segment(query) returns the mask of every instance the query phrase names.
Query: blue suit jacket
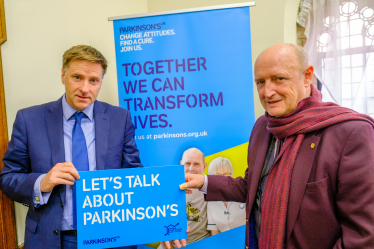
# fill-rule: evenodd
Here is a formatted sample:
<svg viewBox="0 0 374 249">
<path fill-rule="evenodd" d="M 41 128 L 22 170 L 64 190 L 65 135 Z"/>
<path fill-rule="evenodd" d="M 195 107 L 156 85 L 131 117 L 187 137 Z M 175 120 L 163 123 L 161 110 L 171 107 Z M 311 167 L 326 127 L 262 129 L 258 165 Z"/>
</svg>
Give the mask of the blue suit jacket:
<svg viewBox="0 0 374 249">
<path fill-rule="evenodd" d="M 61 98 L 57 101 L 27 108 L 18 111 L 7 151 L 3 159 L 4 167 L 0 175 L 0 189 L 11 199 L 30 207 L 26 219 L 25 242 L 25 248 L 61 248 L 60 234 L 63 209 L 65 198 L 65 190 L 64 185 L 56 186 L 53 190 L 47 204 L 34 209 L 33 200 L 33 190 L 36 179 L 42 174 L 46 173 L 57 163 L 65 162 L 62 102 Z M 134 140 L 134 130 L 129 111 L 122 108 L 112 106 L 106 103 L 95 101 L 94 109 L 96 156 L 97 170 L 115 169 L 133 167 L 142 167 L 139 157 L 139 153 Z"/>
</svg>

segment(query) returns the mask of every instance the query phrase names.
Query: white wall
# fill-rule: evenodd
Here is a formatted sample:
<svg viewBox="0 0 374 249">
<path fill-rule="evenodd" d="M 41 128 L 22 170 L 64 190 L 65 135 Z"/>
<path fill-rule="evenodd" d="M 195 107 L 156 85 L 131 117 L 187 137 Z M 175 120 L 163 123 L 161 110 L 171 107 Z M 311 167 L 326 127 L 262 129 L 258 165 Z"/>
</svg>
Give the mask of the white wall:
<svg viewBox="0 0 374 249">
<path fill-rule="evenodd" d="M 60 79 L 62 59 L 62 54 L 73 45 L 82 44 L 91 45 L 103 53 L 109 62 L 108 70 L 98 99 L 118 106 L 114 44 L 112 22 L 107 21 L 107 17 L 147 12 L 147 0 L 33 0 L 5 0 L 5 10 L 7 34 L 7 42 L 1 47 L 4 75 L 4 82 L 8 128 L 10 137 L 12 127 L 17 110 L 30 106 L 56 100 L 65 92 Z M 24 243 L 25 218 L 27 209 L 16 202 L 15 207 L 18 244 Z"/>
</svg>

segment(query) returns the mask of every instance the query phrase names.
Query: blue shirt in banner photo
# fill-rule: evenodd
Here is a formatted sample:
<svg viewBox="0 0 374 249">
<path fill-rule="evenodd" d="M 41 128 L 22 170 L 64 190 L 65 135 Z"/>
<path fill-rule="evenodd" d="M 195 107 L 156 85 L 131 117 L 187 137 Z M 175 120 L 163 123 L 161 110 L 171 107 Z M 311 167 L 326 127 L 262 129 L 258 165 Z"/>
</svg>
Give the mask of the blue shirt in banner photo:
<svg viewBox="0 0 374 249">
<path fill-rule="evenodd" d="M 184 166 L 179 165 L 175 166 L 169 166 L 112 170 L 92 171 L 80 172 L 80 178 L 77 182 L 77 211 L 78 239 L 78 248 L 84 248 L 91 249 L 116 247 L 187 238 L 186 196 L 184 191 L 179 190 L 179 184 L 184 183 Z"/>
</svg>

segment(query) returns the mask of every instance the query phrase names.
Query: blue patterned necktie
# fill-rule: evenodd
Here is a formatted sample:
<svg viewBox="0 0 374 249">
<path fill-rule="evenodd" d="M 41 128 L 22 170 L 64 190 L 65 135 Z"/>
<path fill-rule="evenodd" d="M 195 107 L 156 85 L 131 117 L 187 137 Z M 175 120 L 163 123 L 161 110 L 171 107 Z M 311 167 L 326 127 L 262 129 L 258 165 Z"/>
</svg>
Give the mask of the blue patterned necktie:
<svg viewBox="0 0 374 249">
<path fill-rule="evenodd" d="M 87 149 L 85 137 L 81 125 L 81 121 L 85 114 L 81 112 L 77 112 L 74 114 L 75 122 L 72 133 L 72 162 L 77 171 L 89 171 L 89 166 Z M 76 183 L 73 186 L 73 225 L 74 229 L 77 229 L 77 225 L 76 204 Z"/>
</svg>

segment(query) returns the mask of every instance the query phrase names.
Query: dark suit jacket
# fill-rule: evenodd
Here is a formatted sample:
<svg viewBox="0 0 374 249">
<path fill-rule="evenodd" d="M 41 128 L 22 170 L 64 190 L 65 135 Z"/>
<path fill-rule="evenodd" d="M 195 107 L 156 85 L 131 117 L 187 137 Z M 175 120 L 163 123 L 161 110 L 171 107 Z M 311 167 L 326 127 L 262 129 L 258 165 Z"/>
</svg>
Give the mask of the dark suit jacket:
<svg viewBox="0 0 374 249">
<path fill-rule="evenodd" d="M 31 107 L 18 111 L 7 151 L 3 159 L 4 167 L 0 175 L 0 189 L 11 199 L 30 207 L 26 217 L 25 248 L 61 248 L 60 235 L 61 225 L 65 195 L 65 185 L 56 186 L 53 190 L 47 204 L 34 209 L 33 200 L 33 190 L 36 179 L 42 174 L 46 173 L 57 163 L 65 162 L 62 102 L 61 97 L 58 101 Z M 133 138 L 134 130 L 129 111 L 122 108 L 112 106 L 103 102 L 95 101 L 94 107 L 96 158 L 97 170 L 126 168 L 131 167 L 141 167 L 138 150 Z"/>
<path fill-rule="evenodd" d="M 295 163 L 292 175 L 286 225 L 286 248 L 316 248 L 320 249 L 343 248 L 374 248 L 374 131 L 372 125 L 363 121 L 347 121 L 312 133 L 306 134 Z M 206 201 L 227 201 L 246 202 L 246 217 L 247 221 L 246 234 L 246 246 L 249 246 L 249 214 L 251 213 L 261 172 L 269 143 L 270 135 L 266 128 L 267 123 L 264 117 L 260 117 L 254 127 L 249 141 L 248 154 L 248 168 L 245 173 L 245 177 L 235 179 L 228 177 L 208 176 L 208 193 L 206 197 Z M 311 148 L 313 142 L 315 147 Z"/>
</svg>

